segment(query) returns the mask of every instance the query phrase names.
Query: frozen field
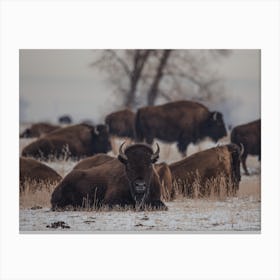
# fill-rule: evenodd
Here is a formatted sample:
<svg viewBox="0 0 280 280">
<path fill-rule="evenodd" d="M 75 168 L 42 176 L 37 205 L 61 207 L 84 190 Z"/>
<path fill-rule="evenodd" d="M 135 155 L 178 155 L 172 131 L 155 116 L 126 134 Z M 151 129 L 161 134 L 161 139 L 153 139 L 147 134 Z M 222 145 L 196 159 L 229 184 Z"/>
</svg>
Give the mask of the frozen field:
<svg viewBox="0 0 280 280">
<path fill-rule="evenodd" d="M 139 212 L 129 211 L 117 211 L 91 212 L 83 211 L 53 212 L 46 208 L 35 210 L 25 209 L 21 209 L 20 214 L 20 232 L 39 231 L 63 231 L 61 232 L 70 231 L 78 232 L 83 231 L 92 233 L 113 232 L 169 232 L 202 232 L 221 231 L 225 232 L 240 231 L 252 231 L 256 232 L 260 231 L 260 201 L 248 198 L 233 198 L 223 201 L 213 201 L 184 199 L 166 203 L 170 207 L 168 211 Z M 48 227 L 53 223 L 63 221 L 69 228 L 59 227 L 55 229 Z"/>
<path fill-rule="evenodd" d="M 168 211 L 148 211 L 136 212 L 131 210 L 121 211 L 74 211 L 56 212 L 50 211 L 50 204 L 49 203 L 50 193 L 38 193 L 32 196 L 24 197 L 20 197 L 19 229 L 21 233 L 30 232 L 38 233 L 41 232 L 63 233 L 68 232 L 94 233 L 115 232 L 131 232 L 135 233 L 140 232 L 172 232 L 181 233 L 186 232 L 190 233 L 197 232 L 235 232 L 239 231 L 248 232 L 260 232 L 261 228 L 261 212 L 260 165 L 255 157 L 248 157 L 248 165 L 252 174 L 251 176 L 242 176 L 239 192 L 236 197 L 229 198 L 193 199 L 179 198 L 171 202 L 165 202 L 168 207 Z M 66 161 L 47 162 L 47 164 L 63 176 L 70 172 L 76 162 Z M 165 161 L 170 162 L 180 159 L 180 155 L 177 153 L 174 145 L 170 146 L 161 144 L 161 155 Z M 190 154 L 198 150 L 199 147 L 191 146 L 188 152 Z M 213 145 L 206 142 L 201 145 L 200 149 L 204 149 Z M 20 146 L 22 147 L 32 140 L 21 140 Z M 35 206 L 43 208 L 31 210 Z M 52 223 L 57 223 L 57 227 L 52 227 Z"/>
</svg>

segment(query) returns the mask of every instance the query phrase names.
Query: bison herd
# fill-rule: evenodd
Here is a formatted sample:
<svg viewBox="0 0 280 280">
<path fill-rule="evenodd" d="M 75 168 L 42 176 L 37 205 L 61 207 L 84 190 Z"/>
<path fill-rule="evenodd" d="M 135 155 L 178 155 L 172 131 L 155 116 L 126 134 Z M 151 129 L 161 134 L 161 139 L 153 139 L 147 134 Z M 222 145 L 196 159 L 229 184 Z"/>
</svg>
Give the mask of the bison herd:
<svg viewBox="0 0 280 280">
<path fill-rule="evenodd" d="M 20 186 L 22 191 L 26 180 L 55 182 L 56 186 L 51 197 L 52 210 L 65 209 L 69 206 L 74 207 L 125 207 L 130 206 L 136 209 L 154 209 L 167 210 L 164 202 L 174 199 L 179 189 L 185 196 L 193 197 L 197 191 L 200 196 L 209 196 L 211 192 L 210 184 L 215 182 L 218 187 L 223 179 L 227 195 L 235 195 L 238 190 L 241 178 L 240 167 L 241 162 L 245 173 L 249 174 L 246 164 L 246 159 L 249 154 L 256 155 L 261 159 L 261 125 L 259 120 L 233 128 L 231 134 L 231 143 L 219 146 L 202 151 L 187 157 L 186 153 L 189 143 L 197 143 L 207 137 L 216 142 L 227 135 L 222 113 L 216 111 L 210 112 L 207 107 L 199 103 L 190 101 L 179 101 L 157 106 L 150 106 L 141 108 L 135 113 L 127 109 L 109 114 L 105 119 L 105 124 L 93 125 L 87 122 L 69 126 L 70 118 L 61 120 L 62 127 L 43 123 L 38 123 L 25 130 L 19 137 L 38 137 L 23 149 L 20 159 Z M 158 162 L 161 154 L 159 145 L 154 143 L 155 138 L 167 143 L 177 143 L 178 150 L 183 156 L 182 160 L 168 164 L 164 162 Z M 63 178 L 53 170 L 41 162 L 57 158 L 80 160 L 70 173 Z M 112 149 L 110 138 L 113 136 L 129 138 L 133 143 L 123 142 L 118 148 L 118 153 L 117 157 L 106 154 Z"/>
</svg>

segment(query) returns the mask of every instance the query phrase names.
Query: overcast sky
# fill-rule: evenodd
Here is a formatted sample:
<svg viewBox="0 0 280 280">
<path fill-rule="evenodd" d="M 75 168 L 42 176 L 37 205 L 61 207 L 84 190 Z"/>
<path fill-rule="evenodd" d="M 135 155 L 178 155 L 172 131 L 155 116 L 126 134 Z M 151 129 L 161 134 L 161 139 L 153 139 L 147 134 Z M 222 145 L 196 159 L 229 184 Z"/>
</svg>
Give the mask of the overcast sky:
<svg viewBox="0 0 280 280">
<path fill-rule="evenodd" d="M 58 116 L 65 114 L 70 114 L 76 122 L 85 119 L 91 119 L 95 122 L 102 122 L 106 114 L 114 110 L 112 99 L 112 89 L 103 75 L 88 65 L 96 58 L 96 51 L 90 50 L 21 50 L 19 59 L 20 65 L 20 114 L 21 122 L 56 121 Z M 260 51 L 256 50 L 234 50 L 230 56 L 220 60 L 219 64 L 215 66 L 219 74 L 224 78 L 225 86 L 226 101 L 222 104 L 216 104 L 217 109 L 221 110 L 226 116 L 227 123 L 238 124 L 253 120 L 260 117 Z"/>
</svg>

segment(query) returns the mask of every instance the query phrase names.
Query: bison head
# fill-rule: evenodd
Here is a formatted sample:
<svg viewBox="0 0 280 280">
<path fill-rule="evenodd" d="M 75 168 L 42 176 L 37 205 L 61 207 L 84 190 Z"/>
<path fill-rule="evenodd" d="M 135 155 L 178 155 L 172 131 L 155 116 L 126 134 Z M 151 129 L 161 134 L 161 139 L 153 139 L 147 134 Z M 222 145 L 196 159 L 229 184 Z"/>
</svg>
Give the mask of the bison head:
<svg viewBox="0 0 280 280">
<path fill-rule="evenodd" d="M 215 112 L 211 112 L 208 119 L 204 125 L 204 134 L 209 137 L 214 141 L 216 142 L 221 138 L 227 135 L 227 133 L 225 125 L 223 120 L 223 116 L 220 112 L 214 111 Z"/>
<path fill-rule="evenodd" d="M 94 154 L 99 153 L 106 153 L 111 150 L 111 145 L 109 139 L 109 134 L 106 126 L 104 125 L 99 125 L 95 126 L 92 132 L 93 146 L 93 152 Z"/>
<path fill-rule="evenodd" d="M 134 200 L 137 207 L 142 207 L 146 200 L 150 191 L 150 185 L 153 172 L 153 163 L 155 163 L 159 157 L 160 150 L 158 144 L 156 144 L 158 149 L 154 152 L 150 146 L 143 144 L 135 144 L 127 147 L 123 153 L 122 147 L 125 143 L 120 146 L 118 158 L 125 166 L 127 178 L 129 182 L 130 190 L 131 195 Z"/>
</svg>

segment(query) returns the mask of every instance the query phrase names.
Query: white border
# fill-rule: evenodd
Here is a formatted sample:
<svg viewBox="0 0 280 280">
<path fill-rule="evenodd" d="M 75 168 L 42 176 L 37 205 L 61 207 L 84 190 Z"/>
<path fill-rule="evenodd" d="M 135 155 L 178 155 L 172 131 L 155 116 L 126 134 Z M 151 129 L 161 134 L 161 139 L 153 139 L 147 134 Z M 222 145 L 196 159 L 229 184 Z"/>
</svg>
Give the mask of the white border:
<svg viewBox="0 0 280 280">
<path fill-rule="evenodd" d="M 279 279 L 279 240 L 280 236 L 279 229 L 279 106 L 279 2 L 267 1 L 157 1 L 151 2 L 83 1 L 2 1 L 1 6 L 1 187 L 0 199 L 1 215 L 0 274 L 3 279 L 106 279 L 110 278 L 121 279 Z M 20 235 L 18 231 L 18 99 L 18 49 L 29 48 L 137 48 L 253 48 L 262 50 L 262 133 L 263 137 L 262 174 L 262 233 L 253 235 L 74 235 Z"/>
</svg>

